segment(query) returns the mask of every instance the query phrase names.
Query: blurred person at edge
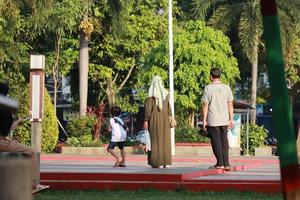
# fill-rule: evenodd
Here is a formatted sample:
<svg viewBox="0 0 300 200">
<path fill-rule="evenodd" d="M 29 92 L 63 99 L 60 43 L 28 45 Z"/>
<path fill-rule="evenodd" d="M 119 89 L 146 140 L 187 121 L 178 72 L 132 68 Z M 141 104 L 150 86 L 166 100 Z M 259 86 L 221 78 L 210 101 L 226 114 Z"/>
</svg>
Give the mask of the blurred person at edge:
<svg viewBox="0 0 300 200">
<path fill-rule="evenodd" d="M 24 119 L 19 119 L 16 121 L 13 120 L 13 116 L 12 112 L 6 109 L 5 111 L 2 107 L 0 110 L 0 152 L 22 153 L 25 157 L 29 157 L 31 159 L 32 163 L 33 170 L 32 177 L 32 186 L 33 190 L 47 188 L 50 186 L 47 186 L 39 184 L 38 179 L 39 175 L 38 174 L 38 164 L 36 155 L 35 151 L 31 148 L 25 145 L 20 143 L 16 140 L 9 137 L 9 133 L 10 133 L 12 129 L 16 128 L 20 123 L 24 121 Z M 8 94 L 9 89 L 8 85 L 4 83 L 0 83 L 0 95 L 7 96 Z"/>
</svg>

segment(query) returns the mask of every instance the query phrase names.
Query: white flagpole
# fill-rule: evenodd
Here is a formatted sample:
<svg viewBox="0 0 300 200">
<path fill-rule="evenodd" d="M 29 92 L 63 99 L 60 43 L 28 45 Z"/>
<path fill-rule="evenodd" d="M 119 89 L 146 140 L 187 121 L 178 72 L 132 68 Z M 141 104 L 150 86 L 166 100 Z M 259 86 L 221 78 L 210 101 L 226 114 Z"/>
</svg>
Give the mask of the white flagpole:
<svg viewBox="0 0 300 200">
<path fill-rule="evenodd" d="M 174 118 L 174 84 L 173 79 L 174 81 L 173 74 L 173 40 L 172 21 L 172 0 L 169 0 L 169 10 L 168 14 L 169 40 L 169 82 L 170 100 L 170 106 L 172 111 L 172 115 Z M 171 128 L 171 143 L 172 155 L 175 155 L 175 132 L 174 128 Z"/>
</svg>

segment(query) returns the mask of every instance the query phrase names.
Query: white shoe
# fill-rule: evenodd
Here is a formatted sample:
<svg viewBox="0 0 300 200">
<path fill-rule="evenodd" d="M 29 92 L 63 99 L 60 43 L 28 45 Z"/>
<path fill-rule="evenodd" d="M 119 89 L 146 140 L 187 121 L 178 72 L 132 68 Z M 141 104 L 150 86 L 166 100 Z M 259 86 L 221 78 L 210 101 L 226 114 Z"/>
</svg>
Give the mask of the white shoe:
<svg viewBox="0 0 300 200">
<path fill-rule="evenodd" d="M 40 192 L 41 191 L 45 190 L 46 189 L 50 188 L 51 187 L 47 185 L 43 185 L 39 184 L 32 190 L 32 194 L 34 195 Z"/>
<path fill-rule="evenodd" d="M 44 185 L 38 184 L 35 189 L 37 190 L 41 190 L 46 189 L 51 187 L 47 185 Z"/>
</svg>

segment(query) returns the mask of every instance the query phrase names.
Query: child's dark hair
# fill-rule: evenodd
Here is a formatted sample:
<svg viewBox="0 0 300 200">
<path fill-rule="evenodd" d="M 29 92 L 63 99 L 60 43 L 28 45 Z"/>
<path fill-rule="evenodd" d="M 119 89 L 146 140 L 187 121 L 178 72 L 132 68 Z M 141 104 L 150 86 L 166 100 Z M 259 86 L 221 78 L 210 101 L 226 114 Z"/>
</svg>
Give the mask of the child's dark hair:
<svg viewBox="0 0 300 200">
<path fill-rule="evenodd" d="M 112 106 L 110 110 L 111 113 L 113 117 L 116 117 L 120 115 L 121 113 L 121 108 L 117 106 Z"/>
<path fill-rule="evenodd" d="M 210 74 L 212 77 L 213 78 L 220 78 L 221 74 L 221 70 L 219 68 L 215 67 L 210 70 Z"/>
</svg>

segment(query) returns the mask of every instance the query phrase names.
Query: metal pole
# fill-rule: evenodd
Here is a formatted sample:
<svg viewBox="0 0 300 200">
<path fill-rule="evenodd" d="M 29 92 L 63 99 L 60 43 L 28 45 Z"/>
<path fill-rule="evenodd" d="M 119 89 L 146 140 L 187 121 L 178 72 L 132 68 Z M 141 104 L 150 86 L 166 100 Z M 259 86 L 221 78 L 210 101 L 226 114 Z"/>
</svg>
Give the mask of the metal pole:
<svg viewBox="0 0 300 200">
<path fill-rule="evenodd" d="M 173 40 L 172 21 L 172 0 L 169 0 L 169 10 L 168 14 L 169 40 L 169 81 L 170 99 L 170 105 L 173 117 L 175 116 L 174 111 L 174 94 L 173 69 Z M 172 155 L 175 155 L 175 132 L 174 128 L 171 128 L 171 143 Z"/>
<path fill-rule="evenodd" d="M 39 122 L 33 121 L 32 124 L 32 128 L 31 143 L 33 148 L 35 152 L 41 152 L 41 123 Z"/>
<path fill-rule="evenodd" d="M 32 130 L 31 141 L 32 147 L 36 153 L 36 157 L 37 167 L 37 173 L 38 175 L 37 180 L 34 181 L 38 182 L 35 184 L 39 184 L 40 182 L 40 162 L 41 144 L 41 137 L 42 127 L 41 122 L 32 121 Z"/>
<path fill-rule="evenodd" d="M 131 116 L 131 139 L 133 136 L 133 131 L 134 125 L 133 127 L 133 122 L 134 118 L 132 113 Z"/>
<path fill-rule="evenodd" d="M 249 108 L 247 108 L 246 123 L 246 155 L 249 156 Z"/>
</svg>

